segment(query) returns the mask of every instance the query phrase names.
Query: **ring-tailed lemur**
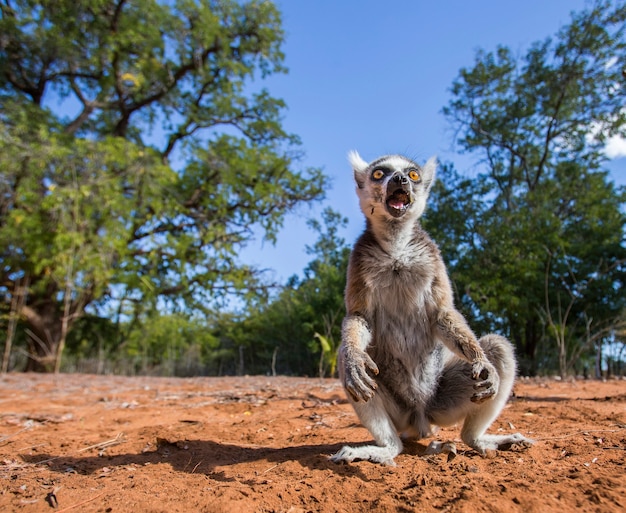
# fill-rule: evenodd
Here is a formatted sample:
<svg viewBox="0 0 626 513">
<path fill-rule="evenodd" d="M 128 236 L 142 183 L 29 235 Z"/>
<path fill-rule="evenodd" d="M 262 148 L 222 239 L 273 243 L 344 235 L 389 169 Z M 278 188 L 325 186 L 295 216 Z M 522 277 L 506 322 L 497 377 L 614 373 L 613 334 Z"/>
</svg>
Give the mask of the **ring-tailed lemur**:
<svg viewBox="0 0 626 513">
<path fill-rule="evenodd" d="M 436 426 L 448 426 L 463 421 L 461 440 L 483 455 L 489 450 L 504 449 L 516 444 L 527 446 L 534 442 L 520 434 L 504 435 L 489 435 L 484 432 L 502 410 L 510 395 L 516 374 L 516 363 L 513 348 L 506 338 L 493 334 L 477 339 L 462 316 L 454 307 L 451 285 L 439 249 L 419 224 L 436 171 L 436 160 L 432 158 L 422 167 L 400 155 L 385 156 L 368 164 L 354 151 L 348 156 L 354 171 L 360 206 L 366 218 L 366 229 L 355 244 L 350 259 L 345 296 L 347 313 L 342 326 L 342 342 L 339 354 L 339 372 L 344 388 L 361 422 L 373 435 L 376 445 L 345 447 L 330 458 L 335 462 L 359 459 L 393 465 L 403 446 L 399 433 L 419 438 L 429 436 Z"/>
</svg>

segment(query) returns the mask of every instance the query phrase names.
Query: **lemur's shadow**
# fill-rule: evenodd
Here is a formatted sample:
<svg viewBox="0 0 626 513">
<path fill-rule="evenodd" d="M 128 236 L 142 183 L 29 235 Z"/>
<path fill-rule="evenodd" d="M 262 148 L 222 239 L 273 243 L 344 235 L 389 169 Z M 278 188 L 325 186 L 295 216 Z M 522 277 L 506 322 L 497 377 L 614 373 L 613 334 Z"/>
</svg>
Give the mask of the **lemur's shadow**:
<svg viewBox="0 0 626 513">
<path fill-rule="evenodd" d="M 36 464 L 45 462 L 46 466 L 53 471 L 64 473 L 69 469 L 83 475 L 92 474 L 105 467 L 169 463 L 175 471 L 208 475 L 212 479 L 227 482 L 235 479 L 226 476 L 223 467 L 244 463 L 259 461 L 267 461 L 269 469 L 288 461 L 297 461 L 312 470 L 330 470 L 344 476 L 355 476 L 365 481 L 370 480 L 357 465 L 332 463 L 328 457 L 340 449 L 345 443 L 313 445 L 303 445 L 280 448 L 262 447 L 248 447 L 216 442 L 211 440 L 193 440 L 184 442 L 184 447 L 162 442 L 156 449 L 145 452 L 98 456 L 57 456 L 49 454 L 39 454 L 35 456 L 21 456 L 26 462 Z"/>
</svg>

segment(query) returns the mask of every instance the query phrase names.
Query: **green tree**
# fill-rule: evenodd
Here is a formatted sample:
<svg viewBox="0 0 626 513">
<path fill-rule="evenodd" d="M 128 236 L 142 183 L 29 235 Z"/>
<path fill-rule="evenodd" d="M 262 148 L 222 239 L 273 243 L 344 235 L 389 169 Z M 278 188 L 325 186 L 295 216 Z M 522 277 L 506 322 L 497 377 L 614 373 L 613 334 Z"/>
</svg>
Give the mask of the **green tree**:
<svg viewBox="0 0 626 513">
<path fill-rule="evenodd" d="M 170 376 L 184 376 L 205 374 L 210 362 L 206 355 L 218 346 L 218 342 L 211 332 L 204 319 L 195 318 L 182 313 L 164 314 L 153 311 L 141 316 L 139 320 L 130 328 L 123 344 L 116 349 L 116 354 L 111 357 L 120 364 L 124 362 L 132 366 L 131 371 L 143 374 L 154 374 Z"/>
<path fill-rule="evenodd" d="M 346 224 L 348 220 L 328 207 L 323 211 L 321 220 L 313 219 L 307 224 L 319 235 L 314 245 L 307 247 L 307 252 L 314 257 L 304 270 L 303 277 L 292 276 L 276 296 L 268 303 L 257 301 L 250 305 L 245 315 L 231 316 L 219 324 L 219 334 L 230 333 L 221 349 L 230 349 L 231 358 L 237 358 L 237 349 L 241 348 L 245 373 L 262 373 L 275 372 L 294 375 L 322 375 L 334 372 L 334 361 L 340 340 L 341 324 L 345 310 L 343 299 L 348 259 L 350 251 L 343 238 L 338 236 L 338 230 Z M 322 336 L 327 346 L 325 351 L 318 334 Z"/>
<path fill-rule="evenodd" d="M 257 85 L 269 73 L 283 72 L 281 15 L 271 2 L 223 0 L 134 1 L 116 0 L 67 1 L 5 0 L 0 3 L 0 292 L 8 304 L 24 282 L 30 285 L 19 315 L 28 322 L 30 370 L 58 369 L 63 345 L 71 326 L 89 309 L 118 303 L 138 317 L 144 308 L 203 309 L 234 291 L 253 291 L 262 286 L 258 271 L 238 262 L 238 250 L 258 232 L 272 242 L 285 216 L 295 205 L 322 197 L 327 178 L 318 169 L 294 170 L 299 156 L 297 136 L 286 133 L 281 125 L 282 102 Z"/>
<path fill-rule="evenodd" d="M 525 55 L 517 59 L 510 49 L 501 47 L 494 52 L 479 51 L 472 68 L 462 69 L 452 88 L 452 99 L 443 111 L 458 134 L 457 141 L 463 150 L 481 157 L 476 175 L 461 177 L 451 169 L 444 170 L 445 181 L 434 190 L 434 207 L 427 215 L 428 225 L 448 258 L 460 303 L 482 328 L 503 331 L 515 341 L 526 372 L 541 370 L 542 366 L 557 367 L 562 376 L 572 370 L 579 356 L 609 337 L 620 321 L 626 298 L 623 293 L 626 268 L 624 190 L 611 183 L 603 166 L 606 158 L 602 148 L 610 137 L 625 135 L 626 110 L 623 71 L 626 67 L 626 42 L 624 38 L 626 7 L 621 1 L 615 6 L 603 1 L 578 14 L 552 38 L 533 44 Z"/>
<path fill-rule="evenodd" d="M 322 214 L 322 223 L 316 219 L 311 219 L 308 225 L 320 235 L 314 246 L 307 246 L 307 252 L 316 257 L 305 269 L 303 282 L 299 290 L 305 297 L 312 310 L 312 318 L 308 324 L 314 331 L 313 336 L 320 345 L 319 374 L 321 378 L 327 371 L 331 376 L 335 375 L 337 354 L 341 339 L 341 324 L 345 314 L 344 293 L 350 250 L 343 238 L 339 237 L 338 230 L 347 225 L 348 219 L 328 207 Z"/>
</svg>

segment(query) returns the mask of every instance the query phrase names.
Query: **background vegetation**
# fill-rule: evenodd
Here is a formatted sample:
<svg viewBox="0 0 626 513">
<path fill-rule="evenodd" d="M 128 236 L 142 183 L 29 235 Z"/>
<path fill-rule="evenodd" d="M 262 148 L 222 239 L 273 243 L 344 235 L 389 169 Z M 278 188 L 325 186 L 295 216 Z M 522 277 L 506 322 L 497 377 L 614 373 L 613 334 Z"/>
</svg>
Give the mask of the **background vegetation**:
<svg viewBox="0 0 626 513">
<path fill-rule="evenodd" d="M 309 223 L 317 238 L 302 277 L 294 276 L 284 284 L 269 283 L 260 271 L 240 264 L 236 253 L 258 232 L 271 242 L 284 219 L 298 204 L 322 200 L 328 179 L 319 169 L 299 169 L 300 144 L 296 135 L 286 133 L 280 123 L 283 102 L 256 86 L 264 75 L 283 72 L 281 15 L 271 2 L 118 0 L 66 1 L 4 0 L 0 7 L 0 327 L 6 335 L 2 370 L 68 371 L 178 375 L 269 374 L 332 375 L 343 313 L 343 292 L 349 247 L 337 232 L 347 221 L 331 209 Z M 504 46 L 493 52 L 479 51 L 472 66 L 459 71 L 445 112 L 461 149 L 481 157 L 480 172 L 467 174 L 444 162 L 424 222 L 444 254 L 455 287 L 457 302 L 478 332 L 497 331 L 516 343 L 522 373 L 588 374 L 623 373 L 626 350 L 626 262 L 624 190 L 613 185 L 603 167 L 605 140 L 625 132 L 626 64 L 625 5 L 599 2 L 577 15 L 553 37 L 537 43 L 519 58 Z"/>
</svg>

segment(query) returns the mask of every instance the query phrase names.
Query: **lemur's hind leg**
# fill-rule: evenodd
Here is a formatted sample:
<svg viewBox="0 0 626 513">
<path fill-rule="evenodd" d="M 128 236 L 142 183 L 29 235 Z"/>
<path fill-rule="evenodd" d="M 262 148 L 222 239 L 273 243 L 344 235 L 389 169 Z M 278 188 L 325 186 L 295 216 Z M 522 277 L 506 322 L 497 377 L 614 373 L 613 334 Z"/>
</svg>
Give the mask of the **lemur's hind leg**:
<svg viewBox="0 0 626 513">
<path fill-rule="evenodd" d="M 357 402 L 350 400 L 362 424 L 373 435 L 376 445 L 354 446 L 345 446 L 330 458 L 334 462 L 350 462 L 354 460 L 367 460 L 388 465 L 395 466 L 394 458 L 402 451 L 403 445 L 396 428 L 390 416 L 385 407 L 385 402 L 389 407 L 390 403 L 384 392 L 380 391 L 367 402 Z"/>
<path fill-rule="evenodd" d="M 487 358 L 496 369 L 500 382 L 494 396 L 485 398 L 472 377 L 472 366 L 468 363 L 457 358 L 447 365 L 440 381 L 436 395 L 429 404 L 427 414 L 433 424 L 441 426 L 451 425 L 464 419 L 461 435 L 463 441 L 482 455 L 491 450 L 506 450 L 515 445 L 527 447 L 534 442 L 519 433 L 507 435 L 493 435 L 484 433 L 502 411 L 512 391 L 516 370 L 516 365 L 513 349 L 508 339 L 493 334 L 482 337 L 479 342 Z"/>
</svg>

